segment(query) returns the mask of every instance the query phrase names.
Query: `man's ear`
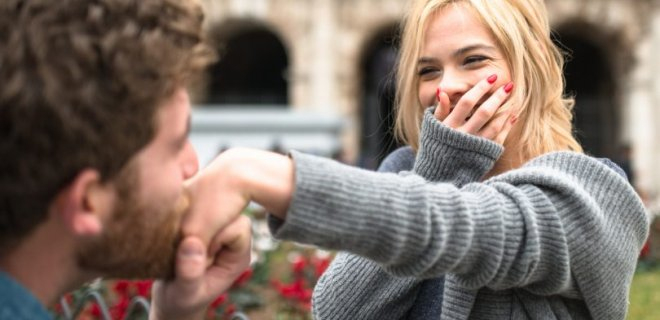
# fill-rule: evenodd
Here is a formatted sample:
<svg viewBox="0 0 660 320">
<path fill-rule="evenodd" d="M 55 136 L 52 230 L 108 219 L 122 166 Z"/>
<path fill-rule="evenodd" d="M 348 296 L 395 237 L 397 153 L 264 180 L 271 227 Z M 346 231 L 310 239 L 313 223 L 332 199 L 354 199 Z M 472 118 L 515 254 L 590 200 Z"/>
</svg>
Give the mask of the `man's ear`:
<svg viewBox="0 0 660 320">
<path fill-rule="evenodd" d="M 70 232 L 76 235 L 87 236 L 99 234 L 102 230 L 104 222 L 111 211 L 115 197 L 114 190 L 110 185 L 105 185 L 102 183 L 100 173 L 92 169 L 85 169 L 78 174 L 71 183 L 61 190 L 57 196 L 54 204 L 55 213 Z"/>
</svg>

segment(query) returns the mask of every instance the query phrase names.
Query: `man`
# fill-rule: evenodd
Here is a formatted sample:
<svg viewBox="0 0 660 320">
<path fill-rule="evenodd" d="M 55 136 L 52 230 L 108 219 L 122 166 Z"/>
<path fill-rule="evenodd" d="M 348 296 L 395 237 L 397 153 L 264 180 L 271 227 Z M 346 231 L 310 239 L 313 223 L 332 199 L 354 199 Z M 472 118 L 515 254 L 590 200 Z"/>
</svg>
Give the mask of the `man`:
<svg viewBox="0 0 660 320">
<path fill-rule="evenodd" d="M 202 14 L 198 3 L 186 0 L 68 0 L 64 1 L 4 0 L 0 5 L 0 186 L 0 319 L 49 319 L 45 306 L 52 306 L 62 294 L 96 277 L 149 278 L 175 278 L 155 286 L 152 319 L 201 318 L 206 305 L 220 292 L 224 291 L 249 263 L 250 227 L 248 218 L 231 219 L 212 239 L 200 239 L 179 230 L 187 208 L 184 183 L 198 171 L 196 155 L 188 139 L 190 120 L 190 103 L 185 88 L 213 59 L 201 32 Z"/>
</svg>

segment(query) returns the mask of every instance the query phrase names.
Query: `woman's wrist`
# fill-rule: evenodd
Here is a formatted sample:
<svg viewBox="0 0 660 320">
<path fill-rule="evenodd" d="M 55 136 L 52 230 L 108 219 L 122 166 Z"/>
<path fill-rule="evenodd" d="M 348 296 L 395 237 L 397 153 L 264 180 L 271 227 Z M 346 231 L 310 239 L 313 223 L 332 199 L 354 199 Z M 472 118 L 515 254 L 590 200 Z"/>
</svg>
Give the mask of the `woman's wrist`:
<svg viewBox="0 0 660 320">
<path fill-rule="evenodd" d="M 295 188 L 295 177 L 293 160 L 288 156 L 260 150 L 239 148 L 227 150 L 226 161 L 221 162 L 219 170 L 227 174 L 231 185 L 248 199 L 259 204 L 275 216 L 281 219 L 285 219 Z"/>
</svg>

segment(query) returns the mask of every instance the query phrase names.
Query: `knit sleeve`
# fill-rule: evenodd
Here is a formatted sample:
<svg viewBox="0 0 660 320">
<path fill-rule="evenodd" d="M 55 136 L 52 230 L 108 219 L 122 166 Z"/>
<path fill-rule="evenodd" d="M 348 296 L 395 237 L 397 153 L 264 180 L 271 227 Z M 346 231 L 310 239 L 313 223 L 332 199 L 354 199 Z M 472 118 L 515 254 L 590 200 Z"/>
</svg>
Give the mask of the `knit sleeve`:
<svg viewBox="0 0 660 320">
<path fill-rule="evenodd" d="M 424 115 L 420 137 L 420 145 L 413 171 L 428 181 L 438 181 L 449 182 L 457 186 L 462 186 L 467 183 L 481 180 L 492 168 L 495 162 L 501 155 L 504 149 L 501 145 L 484 138 L 460 132 L 444 125 L 433 116 L 433 108 L 428 108 Z"/>
<path fill-rule="evenodd" d="M 377 263 L 366 258 L 347 252 L 339 252 L 314 289 L 312 306 L 315 319 L 345 319 L 353 317 L 361 319 L 402 319 L 409 313 L 420 289 L 422 278 L 393 276 Z M 446 181 L 459 185 L 479 180 L 492 166 L 502 152 L 502 147 L 488 140 L 461 133 L 444 126 L 434 118 L 432 110 L 427 110 L 423 123 L 419 155 L 415 162 L 415 152 L 409 147 L 399 148 L 386 157 L 379 167 L 379 172 L 393 172 L 408 171 L 415 167 L 414 171 L 430 181 Z M 439 285 L 436 281 L 427 285 L 433 287 Z"/>
<path fill-rule="evenodd" d="M 386 272 L 380 265 L 369 259 L 347 252 L 339 252 L 317 283 L 314 289 L 312 300 L 312 310 L 314 319 L 324 320 L 333 319 L 341 320 L 350 319 L 378 320 L 383 319 L 403 319 L 414 302 L 421 280 L 411 277 L 396 277 Z M 393 172 L 408 171 L 412 169 L 416 157 L 411 147 L 402 147 L 392 152 L 384 159 L 379 168 L 378 172 Z"/>
<path fill-rule="evenodd" d="M 586 300 L 599 295 L 612 295 L 604 304 L 596 300 L 586 303 L 608 311 L 607 304 L 618 299 L 625 300 L 639 249 L 646 236 L 648 221 L 640 200 L 622 177 L 592 158 L 572 153 L 551 154 L 529 163 L 523 167 L 483 183 L 472 183 L 460 188 L 448 183 L 433 184 L 416 175 L 380 174 L 345 166 L 331 161 L 293 152 L 296 168 L 296 190 L 285 222 L 276 232 L 277 237 L 333 249 L 349 251 L 377 262 L 389 272 L 399 276 L 430 277 L 451 273 L 458 276 L 462 286 L 469 288 L 490 287 L 494 289 L 523 288 L 539 295 L 558 294 L 571 289 L 574 278 Z"/>
</svg>

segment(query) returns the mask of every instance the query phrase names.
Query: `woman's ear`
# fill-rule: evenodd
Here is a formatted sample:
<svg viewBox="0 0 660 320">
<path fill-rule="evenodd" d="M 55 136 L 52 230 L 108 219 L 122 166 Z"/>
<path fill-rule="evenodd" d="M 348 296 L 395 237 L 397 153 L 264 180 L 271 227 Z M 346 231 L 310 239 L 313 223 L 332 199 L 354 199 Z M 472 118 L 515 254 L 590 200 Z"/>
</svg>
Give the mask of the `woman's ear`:
<svg viewBox="0 0 660 320">
<path fill-rule="evenodd" d="M 99 234 L 102 231 L 104 222 L 112 211 L 114 204 L 115 194 L 114 189 L 109 185 L 102 184 L 100 173 L 92 169 L 84 169 L 73 179 L 71 183 L 61 190 L 57 196 L 54 205 L 54 213 L 62 223 L 72 234 L 80 236 L 91 236 Z"/>
</svg>

